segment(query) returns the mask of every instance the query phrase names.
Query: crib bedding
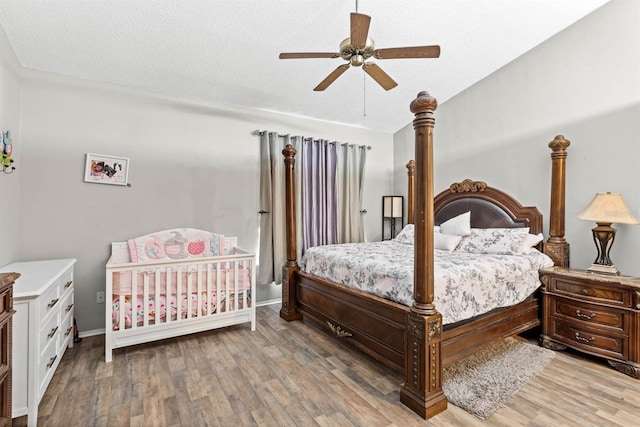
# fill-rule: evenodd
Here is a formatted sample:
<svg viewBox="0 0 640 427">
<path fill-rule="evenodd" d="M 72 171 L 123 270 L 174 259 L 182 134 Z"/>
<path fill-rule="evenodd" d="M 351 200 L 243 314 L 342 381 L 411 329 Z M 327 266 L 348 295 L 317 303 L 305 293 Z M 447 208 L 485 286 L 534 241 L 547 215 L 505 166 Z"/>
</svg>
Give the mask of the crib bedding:
<svg viewBox="0 0 640 427">
<path fill-rule="evenodd" d="M 553 261 L 547 256 L 534 249 L 529 254 L 511 255 L 477 254 L 457 251 L 452 252 L 435 249 L 434 256 L 435 305 L 442 315 L 444 324 L 455 323 L 490 311 L 496 308 L 509 306 L 523 301 L 533 293 L 540 285 L 538 269 L 553 266 Z M 392 240 L 388 241 L 319 246 L 307 249 L 299 266 L 305 272 L 409 306 L 413 303 L 413 278 L 414 258 L 413 245 Z"/>
<path fill-rule="evenodd" d="M 235 310 L 237 300 L 237 309 L 251 307 L 251 294 L 250 288 L 237 294 L 231 293 L 227 299 L 226 292 L 220 292 L 220 300 L 218 301 L 217 292 L 208 293 L 175 294 L 169 294 L 169 302 L 167 306 L 167 294 L 156 295 L 151 293 L 144 304 L 144 295 L 136 295 L 135 302 L 131 295 L 112 295 L 112 324 L 113 330 L 121 330 L 121 307 L 124 306 L 124 312 L 125 330 L 132 327 L 134 316 L 133 307 L 136 306 L 135 317 L 137 326 L 144 325 L 145 308 L 148 312 L 149 324 L 153 324 L 166 322 L 168 314 L 170 320 L 186 319 L 190 317 L 207 316 L 219 312 L 225 312 L 229 310 Z"/>
<path fill-rule="evenodd" d="M 212 288 L 216 288 L 219 281 L 221 288 L 235 288 L 236 270 L 238 277 L 238 289 L 251 289 L 250 267 L 241 265 L 236 268 L 232 263 L 222 263 L 220 264 L 210 264 L 208 268 L 203 264 L 180 267 L 171 269 L 169 281 L 165 270 L 151 268 L 136 270 L 135 279 L 138 286 L 148 281 L 149 289 L 155 289 L 157 276 L 160 290 L 171 294 L 177 293 L 178 282 L 182 284 L 182 288 L 186 289 L 189 283 L 197 283 L 199 273 L 205 283 L 210 283 Z M 134 277 L 132 270 L 122 272 L 114 272 L 112 278 L 113 295 L 131 295 Z M 169 284 L 170 290 L 166 291 Z M 212 275 L 209 280 L 208 274 Z M 181 271 L 178 276 L 178 269 Z"/>
</svg>

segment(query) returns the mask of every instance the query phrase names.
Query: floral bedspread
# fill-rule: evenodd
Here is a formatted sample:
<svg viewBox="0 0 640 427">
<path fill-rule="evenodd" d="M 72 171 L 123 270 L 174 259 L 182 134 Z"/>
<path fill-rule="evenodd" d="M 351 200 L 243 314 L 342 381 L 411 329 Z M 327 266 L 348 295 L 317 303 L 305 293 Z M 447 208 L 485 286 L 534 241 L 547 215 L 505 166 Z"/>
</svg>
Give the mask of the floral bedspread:
<svg viewBox="0 0 640 427">
<path fill-rule="evenodd" d="M 435 250 L 435 286 L 435 306 L 442 315 L 444 324 L 454 323 L 490 311 L 495 308 L 509 306 L 523 301 L 533 293 L 540 285 L 538 269 L 554 265 L 549 257 L 535 250 L 526 255 L 493 255 Z M 412 305 L 414 255 L 413 245 L 391 241 L 319 246 L 307 249 L 300 266 L 303 271 L 376 295 L 407 306 Z"/>
</svg>

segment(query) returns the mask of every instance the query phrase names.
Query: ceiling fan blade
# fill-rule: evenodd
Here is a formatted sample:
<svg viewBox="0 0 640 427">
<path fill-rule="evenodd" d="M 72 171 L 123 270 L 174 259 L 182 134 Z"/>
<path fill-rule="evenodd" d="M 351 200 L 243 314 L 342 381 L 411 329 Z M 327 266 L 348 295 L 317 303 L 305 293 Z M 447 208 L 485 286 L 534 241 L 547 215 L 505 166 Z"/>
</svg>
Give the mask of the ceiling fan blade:
<svg viewBox="0 0 640 427">
<path fill-rule="evenodd" d="M 331 84 L 350 67 L 350 64 L 343 64 L 338 67 L 332 72 L 319 84 L 314 88 L 314 91 L 323 91 Z"/>
<path fill-rule="evenodd" d="M 371 62 L 363 64 L 363 68 L 365 72 L 371 76 L 375 81 L 387 91 L 397 86 L 397 83 L 376 64 Z"/>
<path fill-rule="evenodd" d="M 396 48 L 376 49 L 373 56 L 378 59 L 425 58 L 438 58 L 440 55 L 440 46 L 436 45 L 431 46 L 426 46 L 404 47 Z"/>
<path fill-rule="evenodd" d="M 339 53 L 329 52 L 302 52 L 300 53 L 280 53 L 279 59 L 290 59 L 311 58 L 337 58 L 341 55 Z"/>
<path fill-rule="evenodd" d="M 367 15 L 355 13 L 351 13 L 351 18 L 350 39 L 351 45 L 356 48 L 362 48 L 365 46 L 368 34 L 370 22 L 371 18 Z"/>
</svg>

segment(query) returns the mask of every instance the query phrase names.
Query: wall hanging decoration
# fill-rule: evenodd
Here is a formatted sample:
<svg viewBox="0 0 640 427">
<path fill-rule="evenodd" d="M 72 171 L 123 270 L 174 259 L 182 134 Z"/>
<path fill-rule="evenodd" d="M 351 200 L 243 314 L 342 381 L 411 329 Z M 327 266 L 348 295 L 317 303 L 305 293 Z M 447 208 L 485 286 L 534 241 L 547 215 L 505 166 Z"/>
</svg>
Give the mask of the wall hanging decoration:
<svg viewBox="0 0 640 427">
<path fill-rule="evenodd" d="M 0 139 L 0 165 L 3 173 L 10 174 L 17 168 L 13 165 L 14 161 L 11 157 L 12 151 L 12 145 L 11 134 L 9 130 L 5 131 L 7 132 L 2 132 Z"/>
<path fill-rule="evenodd" d="M 127 158 L 96 154 L 87 153 L 86 157 L 84 179 L 85 182 L 106 184 L 129 186 L 128 181 L 128 175 L 129 159 Z"/>
</svg>

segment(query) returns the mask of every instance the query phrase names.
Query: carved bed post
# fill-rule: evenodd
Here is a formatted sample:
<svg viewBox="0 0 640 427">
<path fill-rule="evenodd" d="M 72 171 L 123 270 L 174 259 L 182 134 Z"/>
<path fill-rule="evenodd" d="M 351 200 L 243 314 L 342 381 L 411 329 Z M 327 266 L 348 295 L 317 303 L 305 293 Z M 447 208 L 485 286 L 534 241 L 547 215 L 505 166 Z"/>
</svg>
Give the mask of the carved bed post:
<svg viewBox="0 0 640 427">
<path fill-rule="evenodd" d="M 565 233 L 565 192 L 567 148 L 570 144 L 570 141 L 566 139 L 562 135 L 558 135 L 547 145 L 551 148 L 552 172 L 550 210 L 549 238 L 544 245 L 544 253 L 554 260 L 555 266 L 569 267 L 569 244 L 564 237 Z"/>
<path fill-rule="evenodd" d="M 414 183 L 415 171 L 415 160 L 411 160 L 406 164 L 408 179 L 408 183 L 407 206 L 407 224 L 415 224 L 414 211 L 414 207 L 415 187 Z"/>
<path fill-rule="evenodd" d="M 433 158 L 432 154 L 434 118 L 433 113 L 437 107 L 437 101 L 423 90 L 411 104 L 410 109 L 414 113 L 416 177 L 415 205 L 414 270 L 414 301 L 407 318 L 405 337 L 405 382 L 400 394 L 401 402 L 424 418 L 429 418 L 447 409 L 447 400 L 442 390 L 442 366 L 441 359 L 442 317 L 433 304 L 434 298 L 434 261 L 433 229 L 434 225 Z"/>
<path fill-rule="evenodd" d="M 282 282 L 282 306 L 280 312 L 280 317 L 288 321 L 300 319 L 301 315 L 296 312 L 295 301 L 295 286 L 292 282 L 294 278 L 294 274 L 299 268 L 296 259 L 297 254 L 296 239 L 296 215 L 295 192 L 295 156 L 297 152 L 292 145 L 287 144 L 282 152 L 285 158 L 285 194 L 286 238 L 287 260 L 283 267 Z"/>
</svg>

